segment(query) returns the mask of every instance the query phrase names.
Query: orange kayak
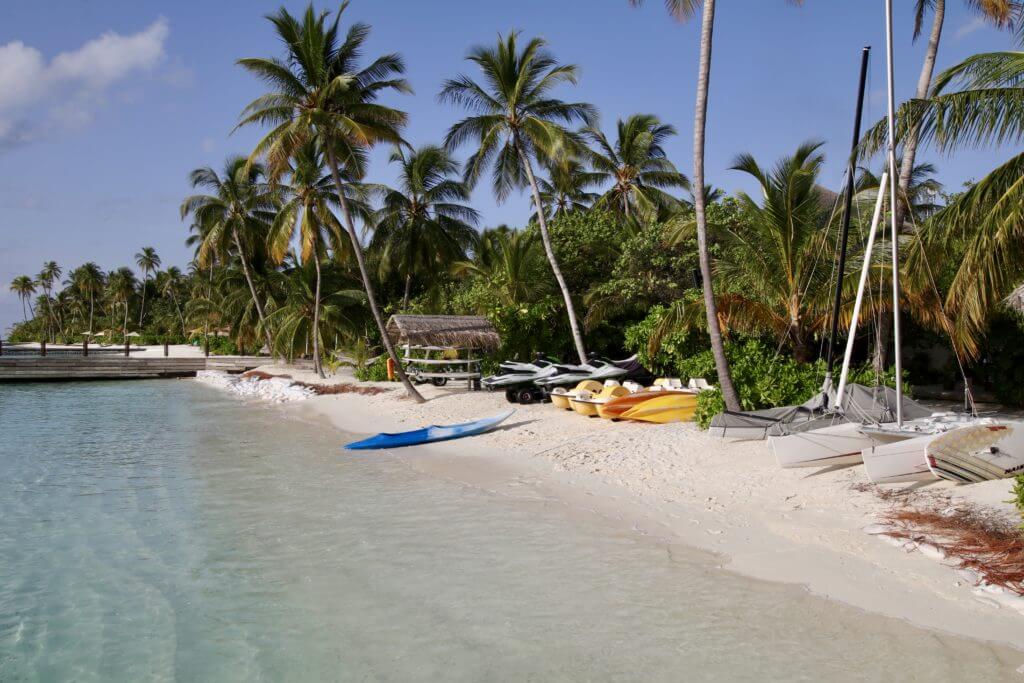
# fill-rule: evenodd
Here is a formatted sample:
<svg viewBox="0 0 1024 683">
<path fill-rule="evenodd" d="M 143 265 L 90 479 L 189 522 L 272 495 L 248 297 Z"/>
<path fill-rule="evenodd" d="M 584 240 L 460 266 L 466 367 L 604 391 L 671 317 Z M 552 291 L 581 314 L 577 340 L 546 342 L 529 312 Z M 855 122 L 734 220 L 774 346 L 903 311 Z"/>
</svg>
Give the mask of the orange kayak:
<svg viewBox="0 0 1024 683">
<path fill-rule="evenodd" d="M 689 391 L 647 389 L 642 391 L 614 398 L 597 407 L 598 414 L 601 418 L 615 420 L 622 418 L 623 413 L 644 402 L 658 397 L 673 394 L 680 394 L 694 393 Z"/>
</svg>

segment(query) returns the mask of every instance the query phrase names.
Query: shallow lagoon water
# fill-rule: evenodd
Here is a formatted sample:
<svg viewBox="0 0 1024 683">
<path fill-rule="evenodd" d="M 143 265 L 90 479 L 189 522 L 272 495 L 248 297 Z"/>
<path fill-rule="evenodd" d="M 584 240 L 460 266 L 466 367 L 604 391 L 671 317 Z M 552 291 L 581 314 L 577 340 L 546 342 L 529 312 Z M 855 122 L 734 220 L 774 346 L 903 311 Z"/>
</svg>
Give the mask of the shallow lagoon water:
<svg viewBox="0 0 1024 683">
<path fill-rule="evenodd" d="M 189 380 L 109 383 L 0 385 L 0 681 L 514 680 L 752 680 L 1017 680 L 1024 656 L 1012 650 L 931 632 L 808 595 L 798 588 L 756 581 L 721 570 L 709 556 L 610 528 L 603 523 L 424 474 L 409 466 L 410 452 L 353 457 L 340 450 L 339 433 L 290 419 L 275 407 L 248 405 Z"/>
</svg>

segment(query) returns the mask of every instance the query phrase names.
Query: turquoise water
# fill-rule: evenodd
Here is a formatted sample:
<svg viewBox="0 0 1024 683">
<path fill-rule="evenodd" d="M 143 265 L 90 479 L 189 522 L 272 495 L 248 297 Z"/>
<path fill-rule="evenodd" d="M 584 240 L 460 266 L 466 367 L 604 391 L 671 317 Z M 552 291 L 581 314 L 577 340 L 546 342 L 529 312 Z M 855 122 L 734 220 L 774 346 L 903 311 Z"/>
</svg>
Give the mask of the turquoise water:
<svg viewBox="0 0 1024 683">
<path fill-rule="evenodd" d="M 375 681 L 726 680 L 1022 680 L 1013 670 L 1024 661 L 1019 653 L 929 632 L 809 596 L 798 589 L 746 579 L 721 571 L 708 558 L 568 516 L 556 506 L 529 504 L 419 473 L 408 465 L 409 454 L 352 457 L 339 450 L 339 434 L 286 419 L 277 408 L 248 406 L 192 381 L 169 381 L 0 386 L 0 681 L 250 681 L 361 680 Z"/>
</svg>

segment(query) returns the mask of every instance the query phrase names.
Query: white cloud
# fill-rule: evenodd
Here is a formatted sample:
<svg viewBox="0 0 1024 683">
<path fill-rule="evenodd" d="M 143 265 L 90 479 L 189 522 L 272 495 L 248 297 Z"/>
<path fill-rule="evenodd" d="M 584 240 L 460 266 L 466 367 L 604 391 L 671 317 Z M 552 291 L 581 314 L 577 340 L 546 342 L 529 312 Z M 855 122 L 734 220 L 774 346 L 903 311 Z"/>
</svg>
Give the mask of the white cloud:
<svg viewBox="0 0 1024 683">
<path fill-rule="evenodd" d="M 975 17 L 957 29 L 954 34 L 954 38 L 958 41 L 979 30 L 985 27 L 985 21 L 979 17 Z"/>
<path fill-rule="evenodd" d="M 91 40 L 74 50 L 58 53 L 48 64 L 40 51 L 17 40 L 0 46 L 0 149 L 33 141 L 55 131 L 80 127 L 92 121 L 94 109 L 103 104 L 105 92 L 112 86 L 135 72 L 150 72 L 166 59 L 165 45 L 169 32 L 167 19 L 160 17 L 145 29 L 135 34 L 124 36 L 111 31 Z"/>
</svg>

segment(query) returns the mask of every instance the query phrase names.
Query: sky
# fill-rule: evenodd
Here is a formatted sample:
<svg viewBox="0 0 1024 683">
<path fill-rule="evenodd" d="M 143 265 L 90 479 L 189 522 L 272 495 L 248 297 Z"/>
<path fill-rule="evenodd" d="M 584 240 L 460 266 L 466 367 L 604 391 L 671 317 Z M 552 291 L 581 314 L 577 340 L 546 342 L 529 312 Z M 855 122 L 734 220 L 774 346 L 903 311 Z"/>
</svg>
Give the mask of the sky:
<svg viewBox="0 0 1024 683">
<path fill-rule="evenodd" d="M 220 166 L 228 155 L 249 152 L 260 132 L 257 128 L 233 131 L 242 107 L 262 92 L 260 84 L 234 63 L 238 58 L 281 54 L 265 15 L 277 9 L 281 0 L 181 0 L 171 3 L 152 0 L 41 1 L 5 4 L 0 31 L 0 335 L 22 316 L 21 304 L 7 286 L 16 275 L 38 273 L 44 261 L 55 260 L 67 271 L 88 260 L 108 269 L 134 264 L 134 255 L 143 246 L 155 246 L 165 265 L 185 266 L 191 258 L 177 207 L 190 190 L 186 175 L 197 166 Z M 692 172 L 692 115 L 698 55 L 699 21 L 671 22 L 659 0 L 632 9 L 626 0 L 388 0 L 352 0 L 345 22 L 364 21 L 374 27 L 365 52 L 370 57 L 393 51 L 403 54 L 415 95 L 390 95 L 384 102 L 409 112 L 406 139 L 413 144 L 437 143 L 463 113 L 435 98 L 443 80 L 460 73 L 475 74 L 464 56 L 471 46 L 495 42 L 498 33 L 514 29 L 546 39 L 558 60 L 580 66 L 581 82 L 558 93 L 562 98 L 594 103 L 610 136 L 618 117 L 651 112 L 679 129 L 666 151 L 682 172 Z M 874 46 L 865 121 L 875 122 L 886 111 L 883 0 L 819 0 L 798 8 L 779 0 L 732 0 L 719 3 L 716 21 L 706 152 L 707 181 L 730 192 L 754 190 L 746 176 L 729 168 L 736 154 L 748 151 L 766 166 L 808 139 L 823 140 L 828 161 L 821 183 L 838 189 L 850 141 L 861 47 Z M 985 26 L 956 1 L 949 3 L 938 68 L 945 68 L 976 52 L 1012 48 L 1012 37 Z M 914 94 L 926 41 L 912 42 L 912 1 L 896 0 L 896 94 L 901 100 Z M 939 167 L 940 180 L 952 191 L 985 173 L 1008 155 L 1003 150 L 961 150 L 953 157 L 923 153 Z M 483 182 L 472 195 L 485 225 L 522 225 L 531 213 L 526 196 L 514 196 L 499 205 Z M 395 175 L 383 149 L 375 152 L 369 180 L 389 183 Z M 306 2 L 286 2 L 291 11 L 302 11 Z"/>
</svg>

